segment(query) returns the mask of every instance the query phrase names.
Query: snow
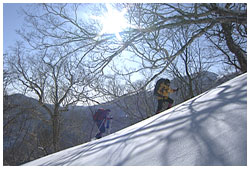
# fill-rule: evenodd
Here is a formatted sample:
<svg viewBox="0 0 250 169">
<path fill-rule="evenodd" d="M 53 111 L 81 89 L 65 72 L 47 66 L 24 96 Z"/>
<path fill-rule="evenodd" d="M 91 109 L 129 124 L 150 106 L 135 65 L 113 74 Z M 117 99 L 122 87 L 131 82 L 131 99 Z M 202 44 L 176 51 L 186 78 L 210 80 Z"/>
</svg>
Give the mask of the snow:
<svg viewBox="0 0 250 169">
<path fill-rule="evenodd" d="M 127 165 L 132 166 L 137 165 L 142 166 L 147 165 L 166 166 L 192 166 L 229 165 L 240 166 L 247 165 L 247 74 L 242 75 L 196 97 L 159 114 L 103 138 L 70 148 L 24 164 L 34 166 L 40 165 L 59 166 L 65 165 L 80 166 L 91 166 L 95 165 L 102 166 L 114 166 Z"/>
</svg>

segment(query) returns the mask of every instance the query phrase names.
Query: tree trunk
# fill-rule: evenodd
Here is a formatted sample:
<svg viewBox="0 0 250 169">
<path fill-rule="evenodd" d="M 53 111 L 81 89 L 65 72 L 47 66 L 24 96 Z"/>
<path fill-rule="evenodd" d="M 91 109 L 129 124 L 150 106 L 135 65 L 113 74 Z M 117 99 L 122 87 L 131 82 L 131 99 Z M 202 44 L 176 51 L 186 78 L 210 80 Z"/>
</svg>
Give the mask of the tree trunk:
<svg viewBox="0 0 250 169">
<path fill-rule="evenodd" d="M 54 113 L 52 119 L 53 136 L 53 144 L 54 150 L 56 153 L 59 149 L 58 145 L 59 139 L 59 131 L 60 127 L 59 120 L 59 106 L 55 105 Z"/>
<path fill-rule="evenodd" d="M 242 72 L 247 72 L 247 66 L 246 53 L 243 51 L 242 51 L 240 47 L 236 44 L 235 43 L 232 37 L 232 24 L 224 23 L 221 24 L 225 37 L 226 41 L 226 43 L 230 51 L 234 54 L 235 54 L 235 55 L 240 66 L 241 73 Z"/>
</svg>

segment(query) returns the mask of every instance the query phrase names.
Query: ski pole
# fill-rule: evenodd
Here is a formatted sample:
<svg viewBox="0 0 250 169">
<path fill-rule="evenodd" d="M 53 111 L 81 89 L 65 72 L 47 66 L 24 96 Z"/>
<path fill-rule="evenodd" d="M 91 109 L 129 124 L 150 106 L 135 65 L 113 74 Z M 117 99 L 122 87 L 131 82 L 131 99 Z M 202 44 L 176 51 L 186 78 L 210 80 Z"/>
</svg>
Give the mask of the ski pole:
<svg viewBox="0 0 250 169">
<path fill-rule="evenodd" d="M 98 132 L 101 133 L 100 129 L 102 125 L 103 124 L 105 119 L 103 119 L 101 123 L 98 127 Z M 97 135 L 97 134 L 96 133 L 96 135 Z"/>
<path fill-rule="evenodd" d="M 107 126 L 108 130 L 108 134 L 110 134 L 111 130 L 112 122 L 112 116 L 108 119 Z"/>
<path fill-rule="evenodd" d="M 109 134 L 110 134 L 112 127 L 112 120 L 113 118 L 111 116 L 110 127 Z"/>
</svg>

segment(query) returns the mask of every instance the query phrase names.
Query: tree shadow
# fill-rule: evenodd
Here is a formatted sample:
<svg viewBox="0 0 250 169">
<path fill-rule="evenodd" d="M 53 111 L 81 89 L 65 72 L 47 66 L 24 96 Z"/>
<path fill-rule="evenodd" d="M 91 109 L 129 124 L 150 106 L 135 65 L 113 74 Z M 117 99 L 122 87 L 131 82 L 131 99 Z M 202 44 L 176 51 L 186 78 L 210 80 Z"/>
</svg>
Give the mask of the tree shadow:
<svg viewBox="0 0 250 169">
<path fill-rule="evenodd" d="M 172 141 L 170 142 L 166 142 L 166 147 L 175 147 L 175 143 L 179 140 L 177 139 L 188 140 L 193 148 L 192 152 L 187 152 L 184 150 L 179 153 L 179 162 L 177 156 L 173 164 L 178 165 L 247 165 L 247 151 L 246 153 L 247 145 L 247 123 L 246 119 L 247 105 L 247 82 L 243 77 L 243 82 L 240 84 L 228 84 L 222 85 L 215 90 L 211 90 L 187 102 L 186 105 L 190 111 L 189 123 L 189 127 L 186 126 L 174 131 L 163 139 Z M 173 156 L 169 155 L 172 152 L 167 149 L 162 154 L 162 165 L 172 165 Z M 185 136 L 183 139 L 181 137 L 173 139 L 178 131 L 182 131 Z M 180 161 L 187 158 L 190 161 Z M 178 112 L 178 108 L 174 111 Z"/>
</svg>

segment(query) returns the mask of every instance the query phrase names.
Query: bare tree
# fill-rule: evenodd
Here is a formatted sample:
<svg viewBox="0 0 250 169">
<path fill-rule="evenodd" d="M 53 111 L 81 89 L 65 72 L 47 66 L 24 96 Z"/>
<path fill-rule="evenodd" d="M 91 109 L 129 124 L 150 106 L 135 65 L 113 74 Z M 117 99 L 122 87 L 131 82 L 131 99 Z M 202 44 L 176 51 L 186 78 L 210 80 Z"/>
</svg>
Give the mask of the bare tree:
<svg viewBox="0 0 250 169">
<path fill-rule="evenodd" d="M 243 72 L 247 72 L 247 54 L 246 50 L 247 38 L 247 25 L 246 21 L 247 15 L 246 10 L 247 12 L 247 4 L 234 4 L 229 3 L 225 4 L 206 4 L 207 9 L 214 11 L 214 15 L 218 17 L 225 18 L 235 18 L 238 20 L 234 21 L 222 22 L 218 25 L 209 31 L 208 30 L 207 37 L 214 45 L 225 57 L 225 63 L 232 65 L 237 69 Z"/>
<path fill-rule="evenodd" d="M 26 24 L 23 29 L 18 31 L 25 43 L 18 43 L 15 48 L 12 48 L 9 53 L 5 55 L 5 63 L 7 72 L 12 72 L 12 76 L 16 81 L 12 83 L 16 90 L 24 94 L 37 98 L 41 106 L 48 114 L 50 118 L 50 125 L 52 129 L 52 143 L 54 151 L 58 151 L 60 147 L 59 143 L 62 120 L 61 115 L 63 111 L 67 111 L 69 105 L 74 105 L 79 102 L 83 103 L 88 100 L 94 101 L 88 86 L 93 78 L 98 76 L 98 72 L 102 72 L 108 61 L 102 58 L 102 55 L 93 49 L 101 42 L 95 40 L 97 28 L 91 23 L 87 23 L 79 16 L 83 13 L 79 12 L 80 4 L 74 4 L 70 5 L 64 4 L 39 4 L 31 6 L 30 10 L 24 11 L 26 18 Z M 40 144 L 44 148 L 51 143 L 40 140 Z M 90 58 L 95 61 L 90 62 Z M 43 150 L 47 153 L 47 150 Z"/>
<path fill-rule="evenodd" d="M 181 93 L 182 100 L 186 100 L 191 98 L 203 92 L 207 89 L 207 85 L 205 88 L 205 84 L 202 84 L 202 77 L 209 69 L 213 65 L 215 65 L 215 60 L 211 55 L 211 48 L 209 48 L 208 42 L 203 40 L 197 39 L 191 45 L 187 47 L 184 51 L 170 66 L 168 70 L 172 77 L 179 82 L 174 85 L 178 85 L 180 89 L 179 93 Z M 189 26 L 181 26 L 179 31 L 176 32 L 173 41 L 175 42 L 177 49 L 179 46 L 183 46 L 191 35 L 192 30 L 193 28 Z"/>
<path fill-rule="evenodd" d="M 242 38 L 241 42 L 246 42 L 245 36 L 246 34 L 245 30 L 246 22 L 246 4 L 234 4 L 230 5 L 226 4 L 175 4 L 128 4 L 131 23 L 139 27 L 133 32 L 140 32 L 142 33 L 130 46 L 137 57 L 141 58 L 141 67 L 134 72 L 138 71 L 143 68 L 146 69 L 155 69 L 157 70 L 154 76 L 146 84 L 150 82 L 160 74 L 164 72 L 174 59 L 185 51 L 187 47 L 193 43 L 195 39 L 202 37 L 206 33 L 214 29 L 220 25 L 229 25 L 227 24 L 235 25 L 233 28 L 237 29 Z M 193 25 L 194 29 L 190 30 L 190 35 L 182 45 L 177 48 L 176 47 L 172 40 L 175 33 L 180 27 L 186 25 Z M 238 53 L 238 61 L 240 64 L 242 59 L 245 65 L 246 54 L 244 44 L 240 45 L 240 41 L 236 47 L 235 43 L 230 43 L 232 40 L 237 41 L 237 37 L 230 36 L 232 33 L 233 29 L 226 29 L 226 30 L 231 32 L 226 39 L 226 44 L 232 51 L 234 46 L 234 53 L 236 53 L 236 49 L 240 49 Z"/>
<path fill-rule="evenodd" d="M 84 66 L 86 68 L 90 69 L 91 73 L 102 73 L 107 65 L 111 62 L 114 57 L 122 52 L 126 48 L 127 44 L 120 45 L 116 45 L 113 36 L 102 36 L 98 39 L 101 28 L 100 23 L 93 19 L 91 19 L 91 11 L 98 16 L 98 11 L 102 8 L 103 4 L 89 5 L 91 4 L 33 4 L 29 10 L 23 10 L 26 19 L 26 23 L 23 29 L 19 30 L 18 32 L 33 50 L 39 50 L 45 54 L 47 52 L 53 52 L 55 47 L 63 51 L 62 57 L 70 57 L 74 54 L 74 62 L 78 65 Z M 34 30 L 30 30 L 31 27 Z"/>
<path fill-rule="evenodd" d="M 53 129 L 53 142 L 54 150 L 57 151 L 58 149 L 58 144 L 60 129 L 60 116 L 61 112 L 66 111 L 69 105 L 73 105 L 78 102 L 82 101 L 86 98 L 85 95 L 87 95 L 87 86 L 89 82 L 90 77 L 86 75 L 85 69 L 80 66 L 76 66 L 74 61 L 73 61 L 68 57 L 62 56 L 64 51 L 59 51 L 61 50 L 55 48 L 53 53 L 48 53 L 44 54 L 28 52 L 24 50 L 25 48 L 20 44 L 18 44 L 16 49 L 10 55 L 9 53 L 7 64 L 12 71 L 15 78 L 17 80 L 20 82 L 17 87 L 23 92 L 29 93 L 37 97 L 41 106 L 45 109 L 50 116 L 51 120 L 51 125 Z M 53 107 L 47 105 L 52 103 Z"/>
</svg>

